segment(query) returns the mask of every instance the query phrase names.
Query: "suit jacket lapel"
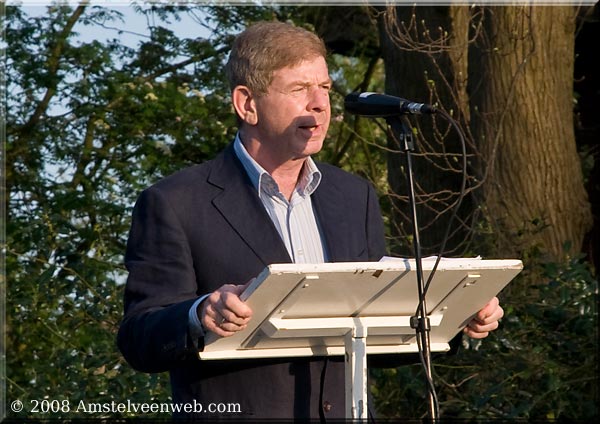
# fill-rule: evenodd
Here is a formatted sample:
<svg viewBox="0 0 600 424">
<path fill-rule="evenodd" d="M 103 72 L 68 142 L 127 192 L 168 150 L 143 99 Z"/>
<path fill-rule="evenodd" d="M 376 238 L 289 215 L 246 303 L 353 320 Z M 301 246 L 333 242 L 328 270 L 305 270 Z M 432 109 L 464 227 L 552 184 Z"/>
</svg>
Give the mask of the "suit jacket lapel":
<svg viewBox="0 0 600 424">
<path fill-rule="evenodd" d="M 212 170 L 208 178 L 208 182 L 222 189 L 221 193 L 214 197 L 212 203 L 220 212 L 233 228 L 261 260 L 266 265 L 274 263 L 289 263 L 291 260 L 283 242 L 260 200 L 253 185 L 249 179 L 242 165 L 235 155 L 232 143 L 216 159 Z"/>
<path fill-rule="evenodd" d="M 323 172 L 323 180 L 312 196 L 313 206 L 315 210 L 324 236 L 328 251 L 330 262 L 347 261 L 352 255 L 352 246 L 350 246 L 350 241 L 349 232 L 351 229 L 348 220 L 348 215 L 354 212 L 348 209 L 340 190 L 330 181 L 328 181 L 326 174 Z"/>
<path fill-rule="evenodd" d="M 235 155 L 232 143 L 216 159 L 207 181 L 223 190 L 211 202 L 266 266 L 273 263 L 290 263 L 291 259 L 283 242 L 260 200 L 242 165 Z M 351 246 L 349 218 L 354 211 L 348 208 L 340 189 L 327 177 L 327 173 L 323 171 L 323 180 L 312 196 L 313 206 L 324 237 L 330 262 L 353 260 L 357 246 Z"/>
</svg>

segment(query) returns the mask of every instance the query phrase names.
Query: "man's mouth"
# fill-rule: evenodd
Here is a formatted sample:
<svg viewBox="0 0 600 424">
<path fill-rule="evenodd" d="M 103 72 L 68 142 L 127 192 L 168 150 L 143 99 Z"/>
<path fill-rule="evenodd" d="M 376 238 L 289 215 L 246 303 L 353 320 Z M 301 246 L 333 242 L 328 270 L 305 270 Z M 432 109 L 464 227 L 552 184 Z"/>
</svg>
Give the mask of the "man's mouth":
<svg viewBox="0 0 600 424">
<path fill-rule="evenodd" d="M 320 126 L 318 125 L 307 125 L 305 126 L 300 126 L 300 128 L 305 129 L 311 130 L 312 131 L 318 128 Z"/>
</svg>

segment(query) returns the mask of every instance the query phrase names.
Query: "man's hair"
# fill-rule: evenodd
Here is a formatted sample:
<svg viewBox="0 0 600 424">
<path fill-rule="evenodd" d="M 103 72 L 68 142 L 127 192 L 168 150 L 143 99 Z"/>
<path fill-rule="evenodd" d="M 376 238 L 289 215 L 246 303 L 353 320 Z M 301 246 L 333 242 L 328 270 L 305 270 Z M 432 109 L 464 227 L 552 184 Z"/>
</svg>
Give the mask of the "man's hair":
<svg viewBox="0 0 600 424">
<path fill-rule="evenodd" d="M 274 21 L 270 22 L 264 21 L 250 26 L 236 37 L 231 50 L 228 62 L 225 68 L 227 77 L 232 90 L 239 85 L 247 86 L 251 91 L 258 95 L 266 93 L 272 80 L 273 72 L 283 68 L 298 65 L 303 61 L 326 56 L 326 48 L 323 41 L 315 34 L 305 29 L 286 23 Z"/>
</svg>

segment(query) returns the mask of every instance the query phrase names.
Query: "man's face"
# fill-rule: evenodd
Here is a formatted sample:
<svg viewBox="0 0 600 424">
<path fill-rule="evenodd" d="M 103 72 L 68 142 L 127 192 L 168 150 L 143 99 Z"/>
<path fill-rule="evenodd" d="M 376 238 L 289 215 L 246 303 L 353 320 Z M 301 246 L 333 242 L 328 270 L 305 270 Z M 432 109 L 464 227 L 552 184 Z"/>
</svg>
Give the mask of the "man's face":
<svg viewBox="0 0 600 424">
<path fill-rule="evenodd" d="M 297 66 L 283 68 L 274 72 L 271 83 L 266 94 L 255 98 L 258 120 L 255 129 L 262 148 L 269 149 L 270 154 L 282 161 L 304 158 L 320 151 L 329 126 L 330 114 L 329 92 L 332 85 L 324 57 L 318 57 L 313 59 L 304 61 Z"/>
</svg>

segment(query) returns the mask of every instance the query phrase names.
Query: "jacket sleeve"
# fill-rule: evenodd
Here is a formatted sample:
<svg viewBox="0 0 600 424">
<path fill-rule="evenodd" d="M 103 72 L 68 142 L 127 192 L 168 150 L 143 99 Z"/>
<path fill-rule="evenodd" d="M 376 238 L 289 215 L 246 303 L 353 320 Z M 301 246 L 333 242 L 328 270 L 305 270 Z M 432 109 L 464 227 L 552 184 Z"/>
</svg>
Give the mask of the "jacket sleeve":
<svg viewBox="0 0 600 424">
<path fill-rule="evenodd" d="M 369 182 L 368 187 L 366 230 L 369 260 L 374 261 L 380 260 L 387 253 L 383 219 L 377 194 L 373 186 Z"/>
<path fill-rule="evenodd" d="M 193 266 L 189 245 L 176 212 L 173 207 L 173 199 L 168 199 L 159 189 L 152 187 L 141 194 L 134 208 L 125 259 L 125 263 L 129 273 L 125 289 L 125 313 L 117 338 L 117 344 L 128 363 L 137 370 L 148 372 L 160 372 L 168 370 L 182 361 L 189 359 L 197 354 L 197 342 L 190 339 L 188 329 L 188 315 L 190 307 L 198 297 L 198 287 Z"/>
</svg>

